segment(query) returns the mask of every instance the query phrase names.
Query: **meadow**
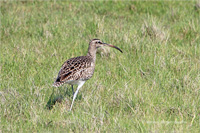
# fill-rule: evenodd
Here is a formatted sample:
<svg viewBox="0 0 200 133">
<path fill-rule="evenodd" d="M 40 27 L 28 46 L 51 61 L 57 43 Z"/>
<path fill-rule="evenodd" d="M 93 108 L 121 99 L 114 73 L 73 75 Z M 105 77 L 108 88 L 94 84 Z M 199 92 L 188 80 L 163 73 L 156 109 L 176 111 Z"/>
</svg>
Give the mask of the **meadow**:
<svg viewBox="0 0 200 133">
<path fill-rule="evenodd" d="M 193 1 L 177 1 L 179 2 L 169 1 L 162 2 L 154 1 L 148 2 L 130 1 L 124 2 L 120 1 L 78 2 L 45 1 L 35 2 L 21 1 L 23 2 L 5 1 L 0 2 L 1 17 L 0 70 L 0 132 L 117 132 L 200 132 L 200 3 Z M 72 101 L 72 93 L 70 84 L 55 89 L 52 85 L 63 62 L 70 58 L 82 55 L 86 55 L 88 48 L 89 41 L 94 38 L 98 38 L 107 43 L 113 44 L 122 49 L 123 53 L 111 48 L 102 48 L 98 50 L 95 71 L 93 77 L 85 83 L 80 90 L 71 112 L 69 110 L 69 106 Z"/>
</svg>

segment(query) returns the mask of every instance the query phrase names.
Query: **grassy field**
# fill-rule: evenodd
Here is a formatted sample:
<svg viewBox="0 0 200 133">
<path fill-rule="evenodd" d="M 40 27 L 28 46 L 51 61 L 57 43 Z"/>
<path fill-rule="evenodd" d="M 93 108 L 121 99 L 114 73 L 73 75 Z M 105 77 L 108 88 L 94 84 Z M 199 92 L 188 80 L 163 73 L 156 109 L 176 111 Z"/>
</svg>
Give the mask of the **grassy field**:
<svg viewBox="0 0 200 133">
<path fill-rule="evenodd" d="M 200 4 L 194 1 L 190 2 L 185 1 L 181 2 L 153 2 L 110 2 L 53 2 L 0 2 L 1 6 L 1 31 L 0 64 L 0 132 L 83 132 L 171 132 L 200 132 L 200 16 Z M 52 85 L 63 62 L 69 58 L 87 54 L 89 40 L 94 38 L 98 38 L 106 42 L 117 46 L 123 50 L 123 54 L 113 48 L 100 49 L 97 54 L 96 68 L 93 77 L 84 84 L 79 93 L 71 112 L 68 111 L 72 100 L 72 92 L 69 84 L 55 89 Z"/>
</svg>

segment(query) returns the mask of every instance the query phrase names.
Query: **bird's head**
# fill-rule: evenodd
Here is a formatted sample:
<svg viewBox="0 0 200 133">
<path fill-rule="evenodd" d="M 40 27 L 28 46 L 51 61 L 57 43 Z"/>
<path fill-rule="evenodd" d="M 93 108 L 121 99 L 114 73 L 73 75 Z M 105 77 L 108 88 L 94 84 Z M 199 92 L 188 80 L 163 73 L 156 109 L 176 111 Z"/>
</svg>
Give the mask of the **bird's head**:
<svg viewBox="0 0 200 133">
<path fill-rule="evenodd" d="M 96 49 L 103 46 L 107 46 L 112 47 L 118 50 L 122 53 L 123 53 L 121 49 L 113 45 L 102 42 L 100 39 L 93 39 L 90 41 L 90 45 L 92 45 L 96 47 Z"/>
</svg>

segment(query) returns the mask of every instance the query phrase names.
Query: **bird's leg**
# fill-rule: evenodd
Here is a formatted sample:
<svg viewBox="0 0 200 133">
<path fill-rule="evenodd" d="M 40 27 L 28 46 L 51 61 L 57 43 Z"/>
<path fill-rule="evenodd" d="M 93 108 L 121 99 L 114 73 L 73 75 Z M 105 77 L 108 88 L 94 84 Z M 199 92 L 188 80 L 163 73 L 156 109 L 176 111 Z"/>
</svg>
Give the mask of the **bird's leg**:
<svg viewBox="0 0 200 133">
<path fill-rule="evenodd" d="M 75 100 L 79 90 L 83 85 L 85 82 L 86 81 L 80 81 L 80 83 L 79 83 L 76 91 L 74 95 L 73 94 L 73 99 L 70 109 L 70 112 L 73 106 L 74 100 Z"/>
<path fill-rule="evenodd" d="M 73 85 L 71 85 L 73 94 L 74 96 L 74 92 Z"/>
</svg>

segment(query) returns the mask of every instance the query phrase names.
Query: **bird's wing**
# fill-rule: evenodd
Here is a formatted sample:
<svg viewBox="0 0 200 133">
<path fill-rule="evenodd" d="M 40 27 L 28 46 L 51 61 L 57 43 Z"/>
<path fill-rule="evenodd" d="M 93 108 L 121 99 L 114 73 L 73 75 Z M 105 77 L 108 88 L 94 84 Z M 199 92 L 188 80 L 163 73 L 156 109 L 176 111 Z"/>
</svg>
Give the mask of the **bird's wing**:
<svg viewBox="0 0 200 133">
<path fill-rule="evenodd" d="M 79 78 L 80 74 L 77 73 L 81 73 L 79 72 L 83 71 L 88 68 L 91 67 L 91 61 L 92 59 L 88 57 L 84 56 L 82 56 L 78 57 L 72 58 L 68 60 L 65 62 L 64 63 L 61 68 L 58 74 L 58 76 L 54 84 L 54 86 L 60 86 L 62 82 L 63 83 L 67 81 L 80 79 Z"/>
</svg>

